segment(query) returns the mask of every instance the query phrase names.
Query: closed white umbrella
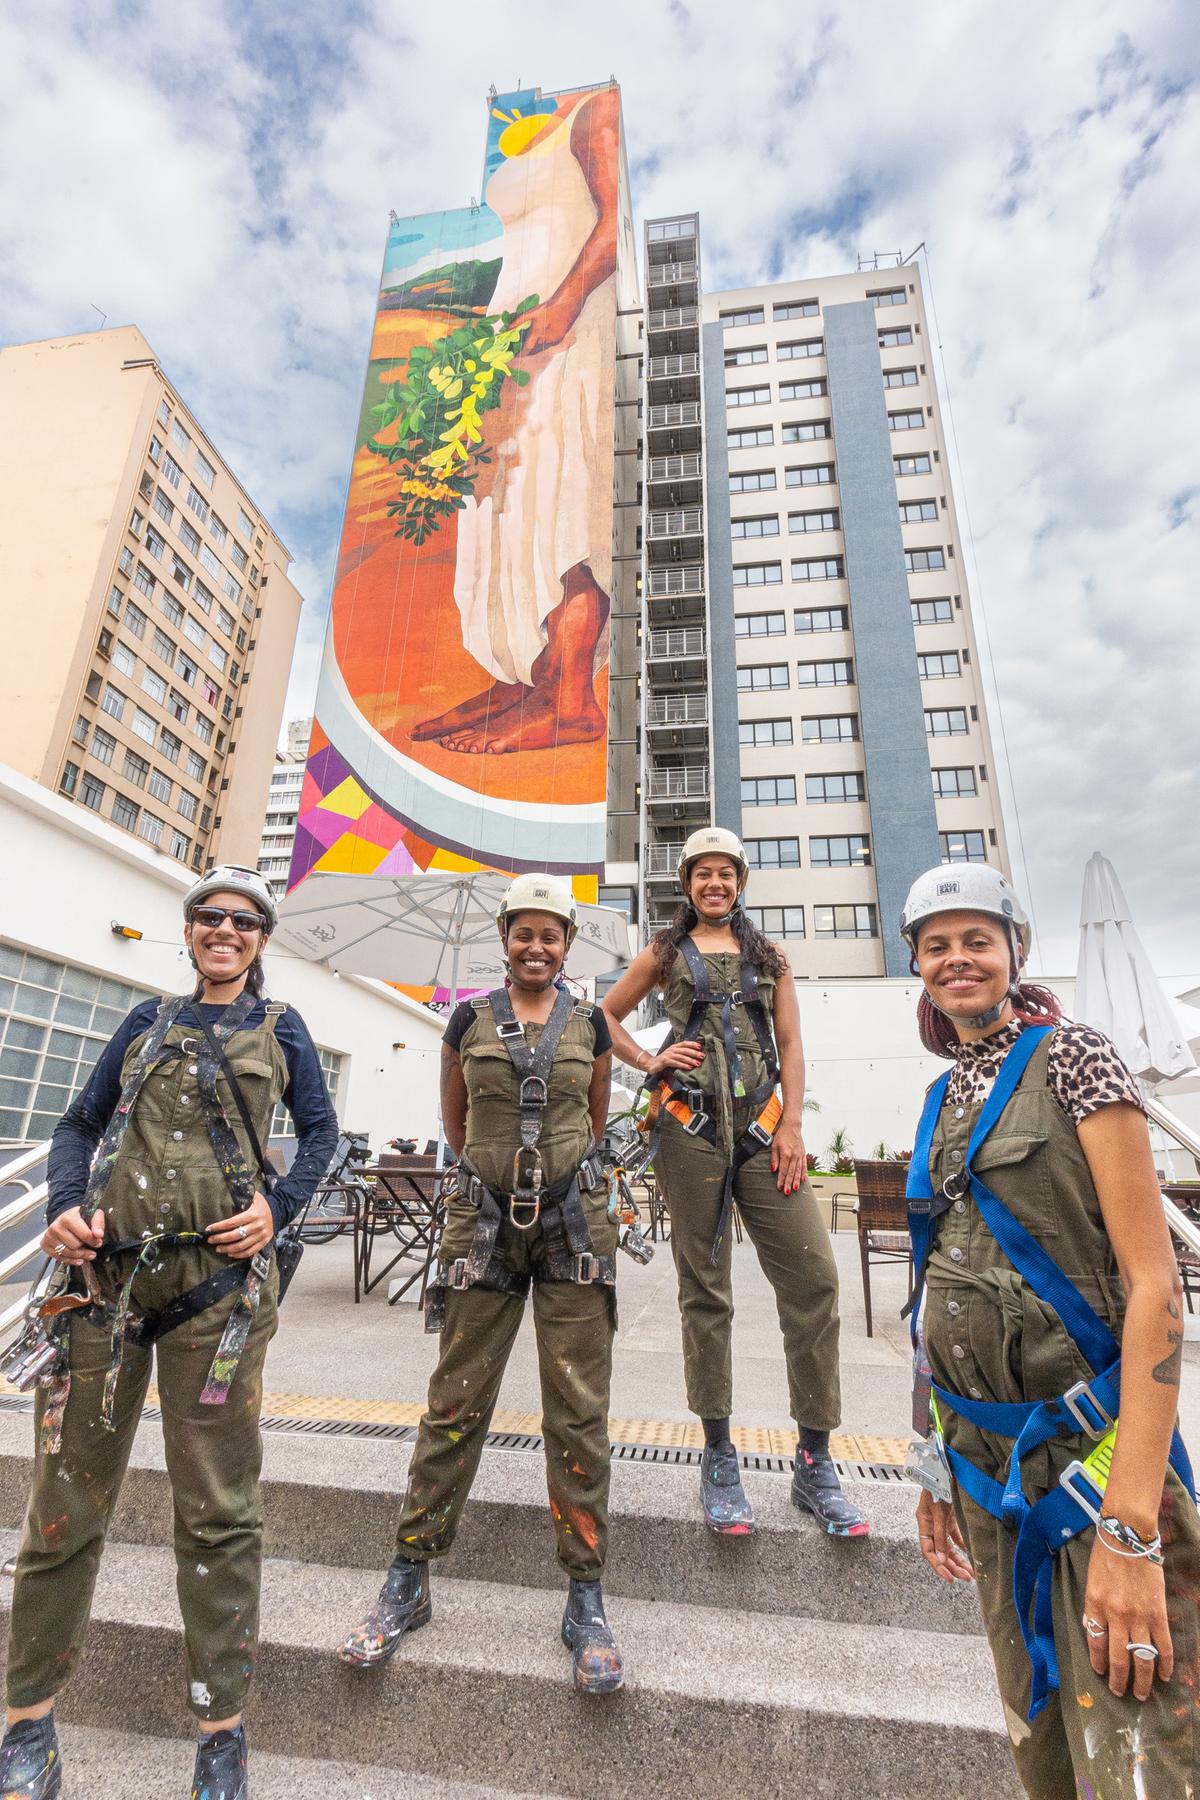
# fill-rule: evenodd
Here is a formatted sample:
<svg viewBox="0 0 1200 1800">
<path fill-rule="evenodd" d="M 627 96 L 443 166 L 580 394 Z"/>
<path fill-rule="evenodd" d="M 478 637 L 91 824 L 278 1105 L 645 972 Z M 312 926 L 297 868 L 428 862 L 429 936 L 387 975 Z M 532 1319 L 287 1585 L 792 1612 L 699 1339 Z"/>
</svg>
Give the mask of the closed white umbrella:
<svg viewBox="0 0 1200 1800">
<path fill-rule="evenodd" d="M 1127 903 L 1111 862 L 1098 852 L 1089 859 L 1084 876 L 1075 1003 L 1075 1017 L 1109 1035 L 1129 1069 L 1149 1086 L 1197 1068 L 1196 1058 L 1133 925 Z"/>
</svg>

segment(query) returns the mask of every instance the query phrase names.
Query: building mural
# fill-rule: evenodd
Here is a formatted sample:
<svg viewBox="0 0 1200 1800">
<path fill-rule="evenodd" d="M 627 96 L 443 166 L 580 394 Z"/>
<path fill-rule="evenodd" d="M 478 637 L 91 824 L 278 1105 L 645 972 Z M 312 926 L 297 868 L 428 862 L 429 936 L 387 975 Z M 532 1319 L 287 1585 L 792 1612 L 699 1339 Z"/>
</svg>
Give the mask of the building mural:
<svg viewBox="0 0 1200 1800">
<path fill-rule="evenodd" d="M 608 86 L 546 96 L 534 89 L 491 98 L 482 204 L 394 221 L 388 239 L 343 527 L 290 882 L 315 871 L 360 874 L 437 870 L 549 868 L 594 880 L 604 859 L 608 631 L 612 562 L 613 432 L 621 149 L 619 91 Z"/>
</svg>

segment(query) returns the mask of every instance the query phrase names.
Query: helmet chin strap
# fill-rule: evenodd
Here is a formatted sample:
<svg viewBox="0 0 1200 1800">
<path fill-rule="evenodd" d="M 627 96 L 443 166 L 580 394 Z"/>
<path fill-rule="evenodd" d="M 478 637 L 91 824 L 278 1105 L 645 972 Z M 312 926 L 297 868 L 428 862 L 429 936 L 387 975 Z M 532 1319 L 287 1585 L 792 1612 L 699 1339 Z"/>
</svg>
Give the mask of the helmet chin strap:
<svg viewBox="0 0 1200 1800">
<path fill-rule="evenodd" d="M 695 903 L 690 901 L 698 919 L 707 924 L 722 927 L 730 923 L 742 909 L 740 894 L 729 911 L 718 917 L 713 917 L 702 913 Z"/>
</svg>

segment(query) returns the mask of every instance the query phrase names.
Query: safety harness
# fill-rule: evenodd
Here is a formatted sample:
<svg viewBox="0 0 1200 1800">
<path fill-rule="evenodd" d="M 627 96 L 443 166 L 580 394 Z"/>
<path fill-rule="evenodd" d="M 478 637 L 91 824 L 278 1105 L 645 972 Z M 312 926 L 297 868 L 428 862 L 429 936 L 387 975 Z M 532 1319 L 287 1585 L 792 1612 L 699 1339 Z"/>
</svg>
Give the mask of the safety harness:
<svg viewBox="0 0 1200 1800">
<path fill-rule="evenodd" d="M 590 1019 L 592 1007 L 575 1002 L 567 988 L 560 988 L 536 1046 L 530 1047 L 505 987 L 472 1004 L 490 1009 L 495 1026 L 518 1077 L 520 1143 L 514 1155 L 510 1190 L 501 1194 L 488 1187 L 464 1150 L 443 1182 L 443 1195 L 463 1200 L 480 1214 L 468 1255 L 441 1266 L 425 1297 L 425 1330 L 439 1331 L 444 1323 L 446 1290 L 481 1286 L 525 1299 L 532 1281 L 615 1285 L 615 1257 L 596 1255 L 579 1194 L 604 1188 L 606 1181 L 599 1146 L 592 1145 L 572 1174 L 546 1187 L 540 1149 L 552 1065 L 568 1021 L 573 1015 Z M 542 1245 L 529 1273 L 509 1269 L 504 1257 L 505 1239 L 512 1232 L 526 1232 L 541 1224 Z"/>
<path fill-rule="evenodd" d="M 1040 1713 L 1059 1684 L 1052 1615 L 1053 1556 L 1065 1542 L 1092 1526 L 1100 1516 L 1105 1486 L 1094 1456 L 1072 1462 L 1049 1493 L 1030 1503 L 1022 1488 L 1021 1462 L 1031 1451 L 1052 1439 L 1082 1435 L 1097 1445 L 1114 1434 L 1119 1412 L 1120 1348 L 1115 1338 L 1072 1281 L 973 1169 L 973 1158 L 1001 1118 L 1036 1049 L 1052 1027 L 1028 1027 L 1009 1049 L 970 1137 L 962 1171 L 948 1177 L 941 1194 L 935 1194 L 929 1169 L 933 1137 L 952 1071 L 948 1071 L 931 1087 L 921 1119 L 908 1176 L 907 1200 L 916 1274 L 910 1324 L 915 1345 L 919 1306 L 936 1218 L 968 1191 L 989 1231 L 1028 1286 L 1053 1310 L 1094 1374 L 1054 1399 L 1009 1404 L 974 1400 L 932 1384 L 935 1400 L 986 1432 L 1014 1441 L 1004 1483 L 998 1482 L 951 1447 L 944 1446 L 950 1469 L 962 1490 L 986 1513 L 1017 1531 L 1013 1581 L 1014 1602 L 1031 1668 L 1030 1721 Z M 1172 1434 L 1169 1463 L 1194 1499 L 1192 1471 L 1182 1439 Z"/>
<path fill-rule="evenodd" d="M 736 1175 L 749 1159 L 771 1143 L 782 1115 L 782 1099 L 778 1089 L 779 1069 L 773 1032 L 759 993 L 759 973 L 748 960 L 741 960 L 738 989 L 723 992 L 712 989 L 707 964 L 690 936 L 684 936 L 678 947 L 693 980 L 693 999 L 683 1032 L 669 1034 L 659 1051 L 678 1041 L 698 1040 L 710 1006 L 720 1006 L 720 1022 L 730 1096 L 734 1103 L 748 1102 L 757 1113 L 735 1145 L 725 1176 L 722 1204 L 709 1260 L 716 1264 L 729 1223 Z M 690 1134 L 716 1145 L 717 1123 L 708 1109 L 712 1097 L 702 1088 L 690 1085 L 674 1070 L 656 1085 L 646 1112 L 638 1127 L 646 1142 L 641 1167 L 651 1162 L 658 1147 L 664 1113 L 671 1116 Z M 767 1071 L 765 1081 L 748 1091 L 744 1082 L 733 1024 L 733 1007 L 744 1006 Z"/>
</svg>

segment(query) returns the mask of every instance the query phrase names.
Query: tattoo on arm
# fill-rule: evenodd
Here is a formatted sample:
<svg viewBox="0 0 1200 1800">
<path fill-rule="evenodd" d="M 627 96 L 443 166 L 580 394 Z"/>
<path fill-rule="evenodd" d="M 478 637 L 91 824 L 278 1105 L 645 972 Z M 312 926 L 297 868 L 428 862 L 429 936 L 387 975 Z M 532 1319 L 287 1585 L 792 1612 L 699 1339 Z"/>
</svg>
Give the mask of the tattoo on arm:
<svg viewBox="0 0 1200 1800">
<path fill-rule="evenodd" d="M 1175 1387 L 1180 1386 L 1184 1335 L 1183 1330 L 1167 1327 L 1167 1340 L 1171 1348 L 1168 1355 L 1152 1368 L 1152 1379 L 1159 1384 Z M 1180 1315 L 1172 1303 L 1168 1301 L 1168 1310 L 1172 1317 L 1177 1319 Z"/>
</svg>

